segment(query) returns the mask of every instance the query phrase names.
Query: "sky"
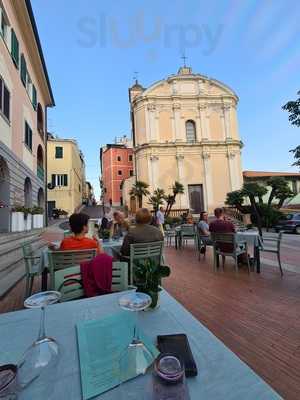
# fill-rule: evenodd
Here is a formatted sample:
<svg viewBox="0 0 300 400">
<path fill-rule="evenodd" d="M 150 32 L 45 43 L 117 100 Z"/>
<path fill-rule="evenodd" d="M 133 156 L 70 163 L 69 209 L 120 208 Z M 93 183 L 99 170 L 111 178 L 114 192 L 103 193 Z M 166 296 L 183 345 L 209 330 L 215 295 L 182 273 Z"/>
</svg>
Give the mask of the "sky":
<svg viewBox="0 0 300 400">
<path fill-rule="evenodd" d="M 299 76 L 300 68 L 300 26 L 299 22 L 300 4 L 298 0 L 273 0 L 175 0 L 170 1 L 118 0 L 109 1 L 97 0 L 31 0 L 40 36 L 55 99 L 56 107 L 49 111 L 48 130 L 63 138 L 75 138 L 85 156 L 87 178 L 93 185 L 97 196 L 99 196 L 99 150 L 102 145 L 114 142 L 115 137 L 131 134 L 129 113 L 128 88 L 132 85 L 136 72 L 140 83 L 145 87 L 178 71 L 183 62 L 181 54 L 187 55 L 186 63 L 196 72 L 221 81 L 232 88 L 239 97 L 238 114 L 240 135 L 243 142 L 243 170 L 296 171 L 291 165 L 294 159 L 289 151 L 300 143 L 300 129 L 290 125 L 287 113 L 280 109 L 288 100 L 295 99 L 300 88 Z"/>
</svg>

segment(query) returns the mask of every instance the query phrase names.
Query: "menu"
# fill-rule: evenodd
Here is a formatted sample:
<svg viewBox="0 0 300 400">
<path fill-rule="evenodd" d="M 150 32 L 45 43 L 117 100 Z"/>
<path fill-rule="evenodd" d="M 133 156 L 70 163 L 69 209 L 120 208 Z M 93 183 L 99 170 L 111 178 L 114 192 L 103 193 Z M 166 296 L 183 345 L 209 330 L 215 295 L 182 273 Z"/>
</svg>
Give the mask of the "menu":
<svg viewBox="0 0 300 400">
<path fill-rule="evenodd" d="M 134 313 L 120 311 L 122 312 L 97 320 L 84 321 L 77 323 L 77 334 L 80 362 L 81 380 L 83 399 L 87 400 L 117 386 L 122 378 L 124 380 L 135 378 L 135 372 L 130 367 L 126 368 L 126 379 L 120 369 L 120 358 L 133 338 L 135 319 Z M 149 338 L 140 331 L 140 335 L 141 339 L 155 359 L 158 356 L 159 352 Z"/>
</svg>

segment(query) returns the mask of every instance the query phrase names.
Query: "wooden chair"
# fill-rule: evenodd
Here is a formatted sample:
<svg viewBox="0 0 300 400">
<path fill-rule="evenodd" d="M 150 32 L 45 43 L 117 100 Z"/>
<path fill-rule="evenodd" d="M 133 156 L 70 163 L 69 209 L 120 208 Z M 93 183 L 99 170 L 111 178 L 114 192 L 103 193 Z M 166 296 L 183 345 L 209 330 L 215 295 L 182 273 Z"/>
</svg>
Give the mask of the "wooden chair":
<svg viewBox="0 0 300 400">
<path fill-rule="evenodd" d="M 78 299 L 84 297 L 84 289 L 83 289 L 81 273 L 80 269 L 80 265 L 75 265 L 77 266 L 70 267 L 56 271 L 55 276 L 55 290 L 59 291 L 62 294 L 61 301 L 66 301 Z M 118 292 L 128 290 L 128 264 L 125 262 L 113 262 L 112 269 L 112 292 Z"/>
<path fill-rule="evenodd" d="M 163 258 L 163 248 L 164 242 L 152 242 L 148 243 L 140 243 L 130 244 L 129 271 L 129 284 L 132 285 L 134 284 L 133 279 L 133 270 L 135 262 L 148 259 L 152 259 L 157 260 L 157 262 L 161 263 Z"/>
<path fill-rule="evenodd" d="M 263 246 L 260 251 L 263 252 L 268 252 L 276 254 L 277 256 L 281 277 L 283 276 L 283 272 L 281 262 L 281 256 L 280 254 L 281 248 L 282 232 L 280 232 L 277 237 L 265 237 L 265 236 L 262 238 L 263 242 Z"/>
<path fill-rule="evenodd" d="M 50 284 L 50 290 L 54 290 L 55 286 L 55 276 L 57 273 L 57 271 L 76 266 L 85 261 L 89 261 L 96 256 L 96 249 L 89 249 L 89 250 L 55 251 L 49 251 L 48 255 L 49 259 Z"/>
<path fill-rule="evenodd" d="M 234 258 L 235 262 L 235 270 L 238 271 L 238 256 L 242 254 L 246 254 L 247 260 L 248 271 L 250 274 L 250 266 L 248 254 L 248 249 L 247 242 L 243 241 L 236 241 L 236 233 L 211 233 L 211 237 L 213 242 L 214 252 L 214 271 L 216 271 L 218 264 L 220 254 L 222 257 L 222 266 L 224 271 L 225 257 L 230 257 Z M 232 251 L 224 251 L 220 248 L 225 244 L 232 248 Z"/>
<path fill-rule="evenodd" d="M 196 249 L 197 247 L 197 236 L 195 226 L 191 224 L 184 224 L 182 225 L 181 226 L 180 237 L 180 241 L 179 246 L 180 248 L 190 239 L 191 239 L 194 241 L 194 245 Z"/>
<path fill-rule="evenodd" d="M 41 276 L 41 265 L 40 258 L 41 260 L 41 255 L 35 255 L 31 243 L 25 243 L 22 247 L 23 254 L 25 265 L 25 275 L 26 283 L 25 294 L 24 299 L 25 299 L 31 295 L 34 281 L 34 278 L 39 276 L 40 274 Z"/>
</svg>

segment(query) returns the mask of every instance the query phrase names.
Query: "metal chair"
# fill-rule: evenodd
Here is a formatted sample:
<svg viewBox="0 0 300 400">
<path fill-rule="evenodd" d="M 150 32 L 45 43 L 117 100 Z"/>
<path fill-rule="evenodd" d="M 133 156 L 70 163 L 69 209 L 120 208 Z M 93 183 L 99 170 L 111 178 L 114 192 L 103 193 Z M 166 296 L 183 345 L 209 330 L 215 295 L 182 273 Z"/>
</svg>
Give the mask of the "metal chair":
<svg viewBox="0 0 300 400">
<path fill-rule="evenodd" d="M 265 252 L 273 253 L 277 255 L 278 262 L 281 275 L 281 277 L 283 276 L 283 272 L 281 262 L 281 257 L 280 253 L 282 236 L 283 232 L 280 232 L 277 237 L 265 237 L 265 235 L 262 239 L 263 245 L 260 251 Z"/>
<path fill-rule="evenodd" d="M 89 261 L 96 256 L 96 249 L 89 249 L 89 250 L 55 251 L 49 251 L 48 255 L 49 261 L 50 283 L 50 290 L 55 290 L 55 276 L 57 271 L 76 266 L 85 261 Z"/>
<path fill-rule="evenodd" d="M 194 245 L 196 248 L 197 244 L 197 236 L 195 226 L 191 224 L 182 224 L 181 227 L 179 241 L 179 247 L 181 248 L 184 243 L 187 243 L 188 240 L 191 239 L 194 241 Z"/>
<path fill-rule="evenodd" d="M 238 256 L 242 254 L 246 254 L 247 260 L 248 271 L 250 274 L 250 266 L 248 254 L 248 249 L 247 242 L 243 241 L 236 241 L 236 233 L 211 233 L 211 237 L 213 242 L 214 252 L 214 272 L 217 268 L 219 263 L 219 256 L 222 255 L 222 266 L 224 271 L 225 257 L 228 256 L 234 258 L 235 262 L 235 267 L 236 273 L 238 270 Z M 224 251 L 224 245 L 233 250 Z"/>
<path fill-rule="evenodd" d="M 169 246 L 173 245 L 172 244 L 172 240 L 174 237 L 174 241 L 176 236 L 176 232 L 175 230 L 171 228 L 169 224 L 166 224 L 165 226 L 164 233 L 166 241 L 166 245 Z"/>
<path fill-rule="evenodd" d="M 22 247 L 23 254 L 25 265 L 25 276 L 26 282 L 25 295 L 24 297 L 25 299 L 31 295 L 34 281 L 34 278 L 40 276 L 42 271 L 41 270 L 41 262 L 40 264 L 41 255 L 34 255 L 34 251 L 31 243 L 25 243 Z"/>
<path fill-rule="evenodd" d="M 56 271 L 55 276 L 55 290 L 59 291 L 62 294 L 61 301 L 68 301 L 78 299 L 84 297 L 84 292 L 80 268 L 80 265 L 75 265 L 77 266 L 70 267 Z M 112 292 L 118 292 L 128 290 L 128 264 L 125 262 L 113 262 L 112 267 Z"/>
<path fill-rule="evenodd" d="M 152 259 L 157 260 L 158 263 L 162 263 L 163 257 L 163 248 L 164 242 L 152 242 L 148 243 L 140 243 L 130 244 L 129 271 L 129 284 L 132 285 L 133 283 L 133 270 L 135 262 L 148 259 Z"/>
<path fill-rule="evenodd" d="M 210 236 L 204 235 L 202 235 L 198 229 L 196 233 L 197 237 L 197 245 L 198 255 L 198 259 L 199 261 L 202 253 L 205 258 L 206 252 L 207 245 L 208 246 L 212 246 L 213 244 L 210 238 Z M 203 247 L 205 251 L 201 252 L 201 250 Z"/>
<path fill-rule="evenodd" d="M 64 238 L 69 237 L 73 235 L 72 231 L 68 230 L 64 230 Z"/>
</svg>

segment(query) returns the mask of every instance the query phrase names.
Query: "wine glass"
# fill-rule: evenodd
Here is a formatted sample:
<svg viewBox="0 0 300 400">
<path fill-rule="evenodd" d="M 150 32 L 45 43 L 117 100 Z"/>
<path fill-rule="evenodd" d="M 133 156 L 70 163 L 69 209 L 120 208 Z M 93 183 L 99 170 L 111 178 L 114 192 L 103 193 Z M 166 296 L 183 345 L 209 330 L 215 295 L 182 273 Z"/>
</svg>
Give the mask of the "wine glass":
<svg viewBox="0 0 300 400">
<path fill-rule="evenodd" d="M 36 340 L 25 352 L 22 358 L 18 364 L 17 380 L 20 391 L 26 388 L 30 384 L 42 375 L 50 377 L 53 375 L 59 358 L 59 346 L 55 339 L 46 336 L 45 329 L 45 307 L 48 305 L 53 304 L 59 301 L 61 297 L 61 293 L 54 291 L 45 291 L 33 295 L 26 299 L 23 305 L 27 308 L 41 308 L 41 316 L 39 332 Z"/>
</svg>

